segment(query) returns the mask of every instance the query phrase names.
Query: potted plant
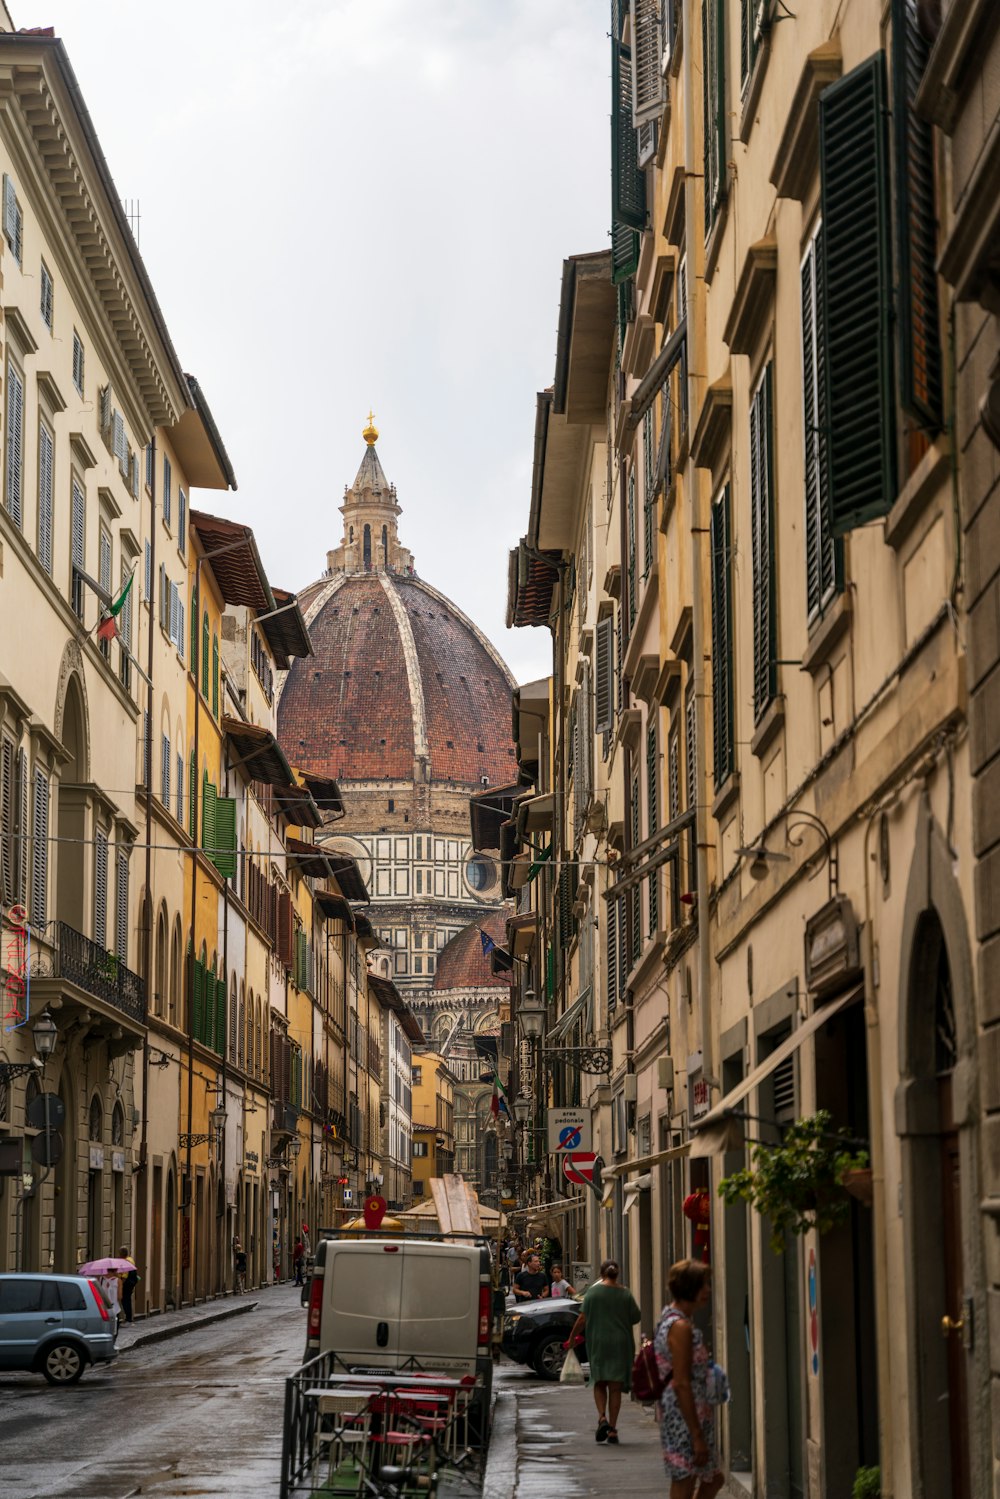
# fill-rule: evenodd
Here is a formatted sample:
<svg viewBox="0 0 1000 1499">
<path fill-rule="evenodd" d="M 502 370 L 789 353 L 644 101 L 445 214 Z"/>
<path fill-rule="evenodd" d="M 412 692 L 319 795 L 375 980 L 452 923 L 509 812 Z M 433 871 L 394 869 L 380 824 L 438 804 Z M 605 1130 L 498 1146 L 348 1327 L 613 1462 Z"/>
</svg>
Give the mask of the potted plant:
<svg viewBox="0 0 1000 1499">
<path fill-rule="evenodd" d="M 880 1470 L 878 1466 L 859 1467 L 856 1474 L 852 1490 L 852 1499 L 881 1499 L 881 1491 Z"/>
<path fill-rule="evenodd" d="M 783 1130 L 781 1140 L 773 1144 L 756 1142 L 751 1153 L 751 1165 L 724 1178 L 718 1186 L 719 1194 L 728 1205 L 743 1199 L 771 1222 L 770 1245 L 777 1254 L 783 1252 L 787 1234 L 802 1234 L 812 1227 L 823 1233 L 842 1223 L 849 1214 L 849 1202 L 844 1183 L 846 1173 L 868 1168 L 868 1153 L 853 1148 L 857 1143 L 846 1129 L 833 1130 L 831 1115 L 823 1109 L 812 1116 L 799 1119 Z"/>
</svg>

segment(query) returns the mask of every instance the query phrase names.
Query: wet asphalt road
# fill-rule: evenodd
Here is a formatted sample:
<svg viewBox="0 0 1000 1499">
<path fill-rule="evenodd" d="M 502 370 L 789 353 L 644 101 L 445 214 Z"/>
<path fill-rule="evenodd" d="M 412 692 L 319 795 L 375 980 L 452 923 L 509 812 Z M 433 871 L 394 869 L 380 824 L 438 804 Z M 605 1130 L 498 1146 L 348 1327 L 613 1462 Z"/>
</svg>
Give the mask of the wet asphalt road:
<svg viewBox="0 0 1000 1499">
<path fill-rule="evenodd" d="M 269 1289 L 252 1312 L 167 1341 L 124 1351 L 112 1365 L 88 1369 L 76 1387 L 52 1390 L 39 1375 L 0 1373 L 0 1494 L 3 1499 L 120 1499 L 130 1496 L 225 1496 L 230 1499 L 277 1495 L 285 1376 L 300 1363 L 305 1337 L 305 1313 L 294 1285 Z"/>
<path fill-rule="evenodd" d="M 294 1285 L 264 1291 L 254 1311 L 166 1341 L 123 1351 L 113 1365 L 88 1369 L 77 1386 L 52 1390 L 39 1375 L 0 1373 L 0 1499 L 179 1499 L 278 1499 L 284 1378 L 300 1364 L 305 1337 L 305 1313 Z M 528 1371 L 503 1361 L 495 1373 L 497 1383 L 508 1388 L 537 1383 Z"/>
</svg>

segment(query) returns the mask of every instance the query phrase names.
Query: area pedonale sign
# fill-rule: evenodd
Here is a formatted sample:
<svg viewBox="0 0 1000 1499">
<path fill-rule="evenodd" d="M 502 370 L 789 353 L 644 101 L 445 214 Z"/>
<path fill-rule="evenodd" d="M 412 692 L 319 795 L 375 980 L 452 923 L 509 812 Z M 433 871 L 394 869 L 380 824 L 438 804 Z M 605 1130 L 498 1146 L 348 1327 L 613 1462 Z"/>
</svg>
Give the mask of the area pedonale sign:
<svg viewBox="0 0 1000 1499">
<path fill-rule="evenodd" d="M 557 1108 L 547 1110 L 548 1153 L 559 1156 L 592 1151 L 592 1127 L 590 1110 L 581 1108 Z"/>
</svg>

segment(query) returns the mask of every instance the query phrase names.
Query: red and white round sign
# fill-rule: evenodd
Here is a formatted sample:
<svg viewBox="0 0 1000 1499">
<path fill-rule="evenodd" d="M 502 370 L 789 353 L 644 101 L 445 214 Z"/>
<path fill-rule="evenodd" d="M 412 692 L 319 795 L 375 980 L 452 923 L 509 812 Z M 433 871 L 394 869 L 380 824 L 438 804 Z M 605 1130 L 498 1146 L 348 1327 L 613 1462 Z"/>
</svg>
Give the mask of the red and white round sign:
<svg viewBox="0 0 1000 1499">
<path fill-rule="evenodd" d="M 588 1152 L 579 1152 L 572 1154 L 568 1154 L 563 1157 L 563 1169 L 564 1175 L 569 1182 L 575 1185 L 589 1185 L 592 1181 L 596 1154 Z"/>
</svg>

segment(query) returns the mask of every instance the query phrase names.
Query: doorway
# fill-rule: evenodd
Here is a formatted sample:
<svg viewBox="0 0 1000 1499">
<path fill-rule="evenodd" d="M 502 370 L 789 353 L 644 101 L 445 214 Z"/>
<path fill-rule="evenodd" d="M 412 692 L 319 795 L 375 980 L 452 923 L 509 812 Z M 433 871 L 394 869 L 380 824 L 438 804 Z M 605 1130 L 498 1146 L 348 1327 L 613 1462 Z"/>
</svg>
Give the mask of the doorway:
<svg viewBox="0 0 1000 1499">
<path fill-rule="evenodd" d="M 151 1305 L 160 1308 L 164 1302 L 162 1272 L 163 1268 L 163 1207 L 162 1203 L 163 1183 L 163 1171 L 161 1165 L 154 1165 L 152 1181 L 151 1265 L 148 1285 L 146 1289 L 146 1311 Z"/>
<path fill-rule="evenodd" d="M 175 1309 L 177 1305 L 176 1274 L 176 1251 L 177 1207 L 174 1171 L 169 1169 L 167 1175 L 165 1210 L 164 1263 L 164 1303 L 170 1309 Z"/>
</svg>

